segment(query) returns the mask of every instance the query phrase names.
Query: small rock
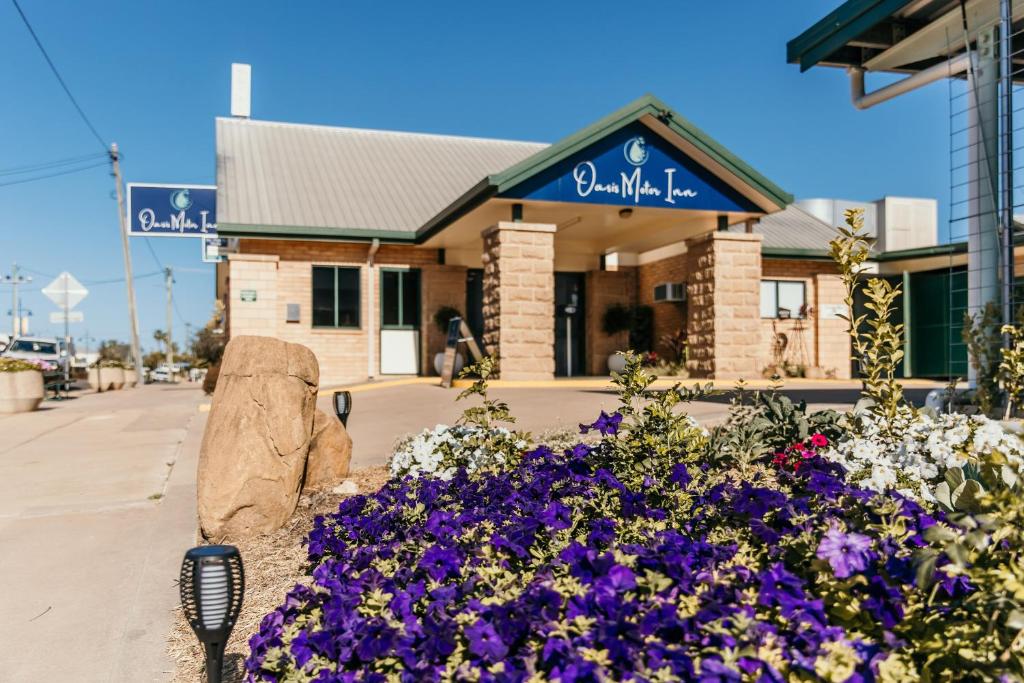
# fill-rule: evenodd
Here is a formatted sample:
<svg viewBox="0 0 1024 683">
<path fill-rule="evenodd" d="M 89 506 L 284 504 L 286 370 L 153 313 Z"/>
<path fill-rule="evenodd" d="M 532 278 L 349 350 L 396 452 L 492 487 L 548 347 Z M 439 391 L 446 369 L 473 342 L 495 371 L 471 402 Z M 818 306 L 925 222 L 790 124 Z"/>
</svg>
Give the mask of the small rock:
<svg viewBox="0 0 1024 683">
<path fill-rule="evenodd" d="M 352 480 L 346 480 L 332 489 L 332 493 L 344 495 L 354 495 L 358 494 L 358 485 Z"/>
</svg>

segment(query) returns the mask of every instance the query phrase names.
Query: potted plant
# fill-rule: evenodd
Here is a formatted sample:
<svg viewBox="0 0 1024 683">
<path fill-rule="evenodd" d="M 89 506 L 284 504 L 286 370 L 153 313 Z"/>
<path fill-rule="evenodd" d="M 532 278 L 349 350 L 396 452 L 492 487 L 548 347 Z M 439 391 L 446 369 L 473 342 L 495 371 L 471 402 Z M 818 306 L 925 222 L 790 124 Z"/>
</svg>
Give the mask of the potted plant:
<svg viewBox="0 0 1024 683">
<path fill-rule="evenodd" d="M 124 368 L 124 386 L 127 388 L 131 388 L 136 386 L 138 382 L 138 374 L 134 367 L 126 366 Z"/>
<path fill-rule="evenodd" d="M 12 358 L 0 358 L 0 414 L 27 412 L 35 410 L 44 398 L 45 393 L 43 377 L 43 368 L 38 364 L 31 361 Z"/>
<path fill-rule="evenodd" d="M 433 322 L 444 338 L 446 338 L 450 321 L 454 318 L 462 316 L 461 312 L 456 308 L 449 306 L 441 306 L 435 313 L 433 317 Z M 443 370 L 445 351 L 436 353 L 433 360 L 434 368 L 437 374 L 441 375 Z M 465 360 L 461 353 L 456 353 L 454 374 L 458 374 L 464 366 Z"/>
<path fill-rule="evenodd" d="M 633 325 L 634 316 L 632 308 L 620 303 L 611 305 L 606 309 L 602 322 L 603 332 L 607 335 L 613 337 L 630 331 Z M 607 363 L 609 371 L 621 373 L 625 368 L 625 358 L 616 351 L 608 356 Z M 622 351 L 627 349 L 618 349 Z"/>
</svg>

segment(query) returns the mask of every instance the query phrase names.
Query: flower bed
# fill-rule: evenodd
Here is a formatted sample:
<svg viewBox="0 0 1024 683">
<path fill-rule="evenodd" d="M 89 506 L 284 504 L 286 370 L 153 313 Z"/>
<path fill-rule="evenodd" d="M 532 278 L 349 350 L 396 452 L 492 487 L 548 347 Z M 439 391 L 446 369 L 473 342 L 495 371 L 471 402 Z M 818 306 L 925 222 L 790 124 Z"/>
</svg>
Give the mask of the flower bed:
<svg viewBox="0 0 1024 683">
<path fill-rule="evenodd" d="M 720 435 L 707 435 L 674 407 L 688 396 L 682 390 L 648 394 L 649 379 L 634 358 L 620 382 L 621 409 L 581 428 L 601 432 L 601 441 L 556 452 L 542 445 L 501 468 L 392 479 L 379 493 L 345 500 L 335 514 L 317 518 L 308 539 L 312 584 L 296 586 L 250 640 L 249 675 L 253 681 L 433 681 L 759 680 L 900 681 L 921 679 L 1018 680 L 1022 672 L 1022 529 L 1006 520 L 1024 518 L 1024 508 L 1015 492 L 997 489 L 980 501 L 982 515 L 946 514 L 895 492 L 879 493 L 849 482 L 845 468 L 820 456 L 831 440 L 792 406 L 768 438 L 754 420 L 730 428 L 767 437 L 750 458 L 716 458 Z"/>
</svg>

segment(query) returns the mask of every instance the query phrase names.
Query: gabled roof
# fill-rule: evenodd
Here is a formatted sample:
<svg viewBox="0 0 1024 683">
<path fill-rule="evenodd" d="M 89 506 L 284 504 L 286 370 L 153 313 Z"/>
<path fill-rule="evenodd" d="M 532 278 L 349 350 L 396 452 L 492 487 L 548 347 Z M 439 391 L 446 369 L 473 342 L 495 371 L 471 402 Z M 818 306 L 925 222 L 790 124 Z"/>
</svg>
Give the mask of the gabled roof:
<svg viewBox="0 0 1024 683">
<path fill-rule="evenodd" d="M 645 96 L 554 145 L 500 140 L 218 118 L 216 124 L 218 207 L 218 232 L 226 236 L 324 237 L 366 239 L 375 237 L 394 242 L 421 242 L 497 194 L 547 169 L 610 134 L 645 117 L 654 118 L 713 165 L 757 194 L 765 212 L 784 207 L 793 200 L 788 194 L 653 96 Z"/>
<path fill-rule="evenodd" d="M 429 237 L 497 194 L 504 192 L 577 153 L 604 137 L 646 116 L 652 116 L 734 176 L 763 196 L 776 208 L 781 209 L 793 201 L 793 197 L 743 161 L 696 126 L 651 95 L 645 95 L 582 130 L 551 145 L 505 170 L 485 178 L 428 222 L 420 232 L 421 240 Z"/>
<path fill-rule="evenodd" d="M 258 121 L 234 118 L 216 119 L 218 210 L 219 231 L 227 235 L 234 233 L 275 235 L 377 237 L 392 241 L 413 241 L 418 228 L 483 177 L 509 167 L 548 146 L 540 143 Z"/>
</svg>

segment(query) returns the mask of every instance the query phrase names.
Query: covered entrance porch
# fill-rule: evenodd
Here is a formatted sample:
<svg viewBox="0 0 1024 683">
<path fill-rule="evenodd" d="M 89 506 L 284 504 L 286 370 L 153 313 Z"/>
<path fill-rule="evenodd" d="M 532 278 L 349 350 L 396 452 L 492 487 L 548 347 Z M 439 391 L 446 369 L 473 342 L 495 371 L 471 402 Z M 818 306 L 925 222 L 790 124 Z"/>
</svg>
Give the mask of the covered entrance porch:
<svg viewBox="0 0 1024 683">
<path fill-rule="evenodd" d="M 647 98 L 498 174 L 489 177 L 428 223 L 420 233 L 421 246 L 440 250 L 446 267 L 467 268 L 465 313 L 488 353 L 499 355 L 501 378 L 524 380 L 607 373 L 608 355 L 630 347 L 629 332 L 605 327 L 604 320 L 611 307 L 625 307 L 648 317 L 647 350 L 653 350 L 660 338 L 673 335 L 687 339 L 689 371 L 700 376 L 733 377 L 755 375 L 759 323 L 760 235 L 725 230 L 729 225 L 752 223 L 767 213 L 783 208 L 791 198 L 681 118 Z"/>
</svg>

